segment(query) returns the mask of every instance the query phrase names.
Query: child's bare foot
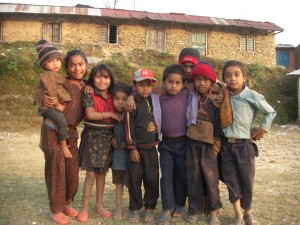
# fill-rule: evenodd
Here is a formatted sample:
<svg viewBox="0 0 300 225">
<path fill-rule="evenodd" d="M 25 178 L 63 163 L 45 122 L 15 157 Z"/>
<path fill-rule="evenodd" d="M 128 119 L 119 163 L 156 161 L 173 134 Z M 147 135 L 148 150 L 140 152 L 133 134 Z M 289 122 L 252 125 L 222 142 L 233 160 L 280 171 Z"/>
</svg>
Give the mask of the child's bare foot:
<svg viewBox="0 0 300 225">
<path fill-rule="evenodd" d="M 123 219 L 122 218 L 122 208 L 121 207 L 117 207 L 117 208 L 114 215 L 114 219 L 119 220 Z"/>
<path fill-rule="evenodd" d="M 67 158 L 72 158 L 73 157 L 66 143 L 66 140 L 62 140 L 64 141 L 61 141 L 61 148 L 66 159 Z"/>
</svg>

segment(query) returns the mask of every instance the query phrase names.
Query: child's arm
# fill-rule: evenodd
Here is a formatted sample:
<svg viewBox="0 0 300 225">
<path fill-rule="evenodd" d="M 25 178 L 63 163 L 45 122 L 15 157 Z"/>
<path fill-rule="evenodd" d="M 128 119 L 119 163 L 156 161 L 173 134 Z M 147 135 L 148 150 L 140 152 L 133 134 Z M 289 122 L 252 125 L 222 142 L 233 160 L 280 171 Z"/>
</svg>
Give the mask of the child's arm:
<svg viewBox="0 0 300 225">
<path fill-rule="evenodd" d="M 126 147 L 130 152 L 130 159 L 134 162 L 139 162 L 140 158 L 140 155 L 136 147 L 135 127 L 135 126 L 133 118 L 136 111 L 135 111 L 131 113 L 127 112 L 125 115 L 124 121 L 125 131 L 126 143 Z"/>
<path fill-rule="evenodd" d="M 137 149 L 131 149 L 130 152 L 130 159 L 134 162 L 139 162 L 140 160 L 140 155 Z"/>
<path fill-rule="evenodd" d="M 128 97 L 126 103 L 125 110 L 128 112 L 133 112 L 136 108 L 134 97 L 133 95 L 132 95 Z"/>
<path fill-rule="evenodd" d="M 86 107 L 85 110 L 85 112 L 87 119 L 92 120 L 99 120 L 108 119 L 110 118 L 118 121 L 119 122 L 123 121 L 122 120 L 122 115 L 112 112 L 96 112 L 94 108 L 92 107 Z"/>
</svg>

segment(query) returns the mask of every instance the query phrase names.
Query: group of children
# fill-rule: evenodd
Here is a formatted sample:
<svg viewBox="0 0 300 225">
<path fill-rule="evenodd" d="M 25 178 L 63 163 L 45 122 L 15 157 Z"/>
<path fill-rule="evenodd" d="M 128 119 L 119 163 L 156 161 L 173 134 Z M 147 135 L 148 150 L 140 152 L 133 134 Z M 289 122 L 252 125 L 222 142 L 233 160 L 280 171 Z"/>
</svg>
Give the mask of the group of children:
<svg viewBox="0 0 300 225">
<path fill-rule="evenodd" d="M 156 91 L 153 84 L 157 81 L 152 71 L 147 69 L 139 69 L 133 75 L 133 87 L 121 82 L 115 82 L 113 71 L 108 65 L 98 64 L 92 69 L 87 84 L 93 89 L 83 95 L 84 124 L 79 151 L 80 166 L 86 173 L 83 189 L 82 209 L 72 215 L 82 222 L 88 221 L 89 198 L 96 180 L 96 195 L 95 212 L 103 218 L 109 218 L 113 215 L 103 207 L 103 199 L 106 172 L 112 167 L 112 178 L 116 188 L 116 203 L 115 219 L 122 219 L 122 198 L 124 186 L 128 187 L 129 195 L 129 222 L 140 223 L 140 211 L 144 206 L 144 222 L 151 222 L 155 220 L 154 211 L 157 205 L 160 187 L 162 211 L 157 220 L 157 225 L 166 225 L 171 223 L 173 217 L 184 217 L 186 213 L 186 200 L 188 200 L 187 222 L 196 223 L 202 218 L 205 209 L 209 211 L 209 225 L 220 225 L 219 210 L 222 206 L 218 187 L 220 176 L 228 188 L 229 200 L 233 205 L 235 213 L 232 225 L 255 225 L 260 224 L 252 216 L 251 208 L 255 167 L 254 159 L 258 152 L 254 141 L 259 140 L 270 128 L 276 113 L 260 94 L 251 90 L 245 85 L 246 77 L 243 64 L 234 60 L 225 63 L 222 72 L 222 79 L 227 87 L 221 89 L 216 85 L 217 79 L 216 73 L 210 64 L 200 61 L 200 54 L 196 49 L 186 48 L 181 51 L 178 64 L 174 64 L 165 68 L 162 79 L 163 87 Z M 60 113 L 56 106 L 68 100 L 59 99 L 54 109 L 48 107 L 51 114 L 40 113 L 44 119 L 48 118 L 64 130 Z M 68 154 L 63 141 L 68 138 L 57 132 L 65 158 L 73 157 Z M 263 120 L 261 128 L 253 128 L 258 111 L 263 113 Z M 231 104 L 230 122 L 224 126 L 224 115 L 229 112 L 221 105 Z M 40 51 L 44 48 L 38 45 L 49 43 L 42 41 L 37 44 Z M 62 225 L 68 222 L 53 220 Z M 46 71 L 52 68 L 43 66 Z M 159 167 L 161 171 L 161 176 L 159 181 Z M 224 103 L 220 103 L 220 99 L 224 99 Z M 57 69 L 52 73 L 58 73 Z M 44 91 L 50 92 L 44 87 Z M 144 191 L 143 197 L 142 184 Z"/>
</svg>

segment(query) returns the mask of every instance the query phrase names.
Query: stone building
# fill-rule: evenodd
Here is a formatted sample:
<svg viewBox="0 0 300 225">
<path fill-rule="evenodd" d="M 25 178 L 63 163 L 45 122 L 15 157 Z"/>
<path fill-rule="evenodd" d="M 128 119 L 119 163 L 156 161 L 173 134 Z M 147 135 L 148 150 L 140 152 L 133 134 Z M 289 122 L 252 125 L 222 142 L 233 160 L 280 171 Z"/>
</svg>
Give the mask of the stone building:
<svg viewBox="0 0 300 225">
<path fill-rule="evenodd" d="M 113 9 L 103 9 L 80 5 L 74 7 L 58 6 L 45 6 L 21 4 L 12 4 L 0 3 L 0 42 L 36 41 L 42 38 L 66 46 L 89 46 L 94 55 L 101 58 L 108 58 L 113 53 L 129 54 L 134 50 L 153 50 L 178 55 L 181 49 L 185 47 L 191 47 L 198 48 L 203 56 L 224 60 L 229 59 L 236 59 L 248 63 L 257 63 L 272 66 L 276 66 L 275 37 L 276 33 L 283 32 L 282 28 L 273 23 L 267 22 L 259 22 L 235 19 L 228 19 L 196 16 L 174 13 L 158 13 Z"/>
</svg>

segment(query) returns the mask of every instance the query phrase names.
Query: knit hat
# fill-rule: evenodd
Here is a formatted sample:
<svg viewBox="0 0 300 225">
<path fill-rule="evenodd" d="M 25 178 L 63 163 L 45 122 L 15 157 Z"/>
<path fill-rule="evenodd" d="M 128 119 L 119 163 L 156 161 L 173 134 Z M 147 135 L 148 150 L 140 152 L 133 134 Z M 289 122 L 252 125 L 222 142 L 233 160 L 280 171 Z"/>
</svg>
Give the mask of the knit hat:
<svg viewBox="0 0 300 225">
<path fill-rule="evenodd" d="M 56 48 L 52 45 L 46 40 L 42 39 L 43 40 L 39 40 L 36 44 L 35 47 L 38 53 L 39 64 L 43 69 L 45 64 L 45 63 L 49 61 L 54 58 L 59 58 L 62 62 L 62 56 L 58 49 Z"/>
<path fill-rule="evenodd" d="M 179 64 L 184 64 L 182 63 L 190 62 L 194 64 L 194 65 L 198 64 L 198 61 L 200 61 L 200 53 L 197 49 L 193 48 L 185 48 L 183 49 L 182 49 L 179 55 Z"/>
<path fill-rule="evenodd" d="M 152 81 L 152 82 L 156 82 L 158 80 L 156 80 L 152 71 L 147 69 L 140 69 L 136 71 L 135 72 L 133 76 L 134 81 L 138 82 L 141 81 L 148 79 Z"/>
<path fill-rule="evenodd" d="M 196 76 L 201 76 L 205 77 L 209 79 L 214 83 L 216 83 L 216 74 L 213 68 L 207 64 L 203 63 L 199 64 L 198 64 L 193 68 L 191 76 L 191 81 L 194 82 Z"/>
</svg>

